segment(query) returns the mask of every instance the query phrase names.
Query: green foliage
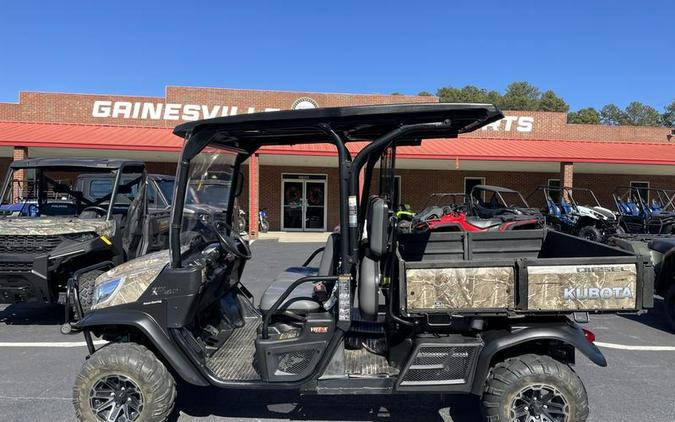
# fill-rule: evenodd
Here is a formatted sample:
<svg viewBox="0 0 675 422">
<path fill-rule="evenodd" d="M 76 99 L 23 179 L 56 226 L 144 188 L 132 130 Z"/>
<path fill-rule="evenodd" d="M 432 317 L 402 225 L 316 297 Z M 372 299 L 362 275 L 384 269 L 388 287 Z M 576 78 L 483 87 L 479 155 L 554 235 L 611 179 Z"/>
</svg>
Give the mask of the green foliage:
<svg viewBox="0 0 675 422">
<path fill-rule="evenodd" d="M 540 98 L 538 110 L 542 111 L 559 112 L 566 112 L 569 110 L 569 106 L 563 99 L 559 97 L 551 90 L 546 90 Z"/>
<path fill-rule="evenodd" d="M 469 85 L 459 88 L 449 86 L 438 89 L 436 94 L 441 102 L 460 103 L 487 103 L 494 104 L 504 110 L 530 111 L 569 112 L 569 105 L 552 90 L 547 90 L 542 93 L 539 88 L 525 81 L 517 81 L 508 85 L 503 95 L 496 91 Z M 580 124 L 631 125 L 644 126 L 662 126 L 675 127 L 675 100 L 666 107 L 663 113 L 659 113 L 655 108 L 636 101 L 632 102 L 624 110 L 613 104 L 608 104 L 598 111 L 592 107 L 584 108 L 568 113 L 568 122 Z M 423 91 L 417 95 L 431 95 L 427 92 Z"/>
<path fill-rule="evenodd" d="M 439 97 L 441 102 L 458 103 L 466 102 L 471 103 L 495 103 L 497 99 L 501 98 L 500 94 L 495 91 L 490 91 L 472 86 L 468 85 L 460 89 L 452 87 L 445 87 L 438 90 L 436 95 Z"/>
<path fill-rule="evenodd" d="M 675 99 L 668 105 L 667 105 L 661 119 L 664 126 L 672 128 L 675 128 Z"/>
<path fill-rule="evenodd" d="M 511 83 L 507 88 L 499 104 L 501 108 L 508 110 L 522 110 L 535 111 L 539 109 L 541 94 L 538 88 L 528 83 L 528 82 L 521 81 Z"/>
<path fill-rule="evenodd" d="M 579 124 L 600 124 L 600 113 L 595 109 L 591 107 L 583 108 L 575 112 L 568 113 L 567 119 L 568 123 Z"/>
<path fill-rule="evenodd" d="M 644 104 L 640 102 L 634 101 L 629 104 L 625 109 L 624 112 L 626 120 L 624 124 L 639 126 L 660 126 L 662 122 L 662 117 L 655 108 Z"/>
<path fill-rule="evenodd" d="M 601 109 L 600 114 L 600 123 L 608 125 L 619 125 L 626 124 L 627 119 L 624 112 L 617 106 L 613 104 L 608 104 Z"/>
<path fill-rule="evenodd" d="M 419 96 L 432 96 L 432 94 L 430 92 L 426 91 L 422 91 L 417 94 Z"/>
</svg>

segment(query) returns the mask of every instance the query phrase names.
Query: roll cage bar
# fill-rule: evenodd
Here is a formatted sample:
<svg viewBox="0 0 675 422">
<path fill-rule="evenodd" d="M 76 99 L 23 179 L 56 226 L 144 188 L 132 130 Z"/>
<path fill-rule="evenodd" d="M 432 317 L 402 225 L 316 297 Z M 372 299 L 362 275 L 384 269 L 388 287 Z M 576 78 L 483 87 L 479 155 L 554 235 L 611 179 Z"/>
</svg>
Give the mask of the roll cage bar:
<svg viewBox="0 0 675 422">
<path fill-rule="evenodd" d="M 46 203 L 45 195 L 46 191 L 42 186 L 51 185 L 56 192 L 67 194 L 75 198 L 78 204 L 82 204 L 86 207 L 99 206 L 109 200 L 110 202 L 106 214 L 106 221 L 112 217 L 115 203 L 110 198 L 116 198 L 120 188 L 124 189 L 142 181 L 146 175 L 144 163 L 140 162 L 114 159 L 101 160 L 91 159 L 74 159 L 29 159 L 16 161 L 10 165 L 0 198 L 4 199 L 12 187 L 12 183 L 20 180 L 12 178 L 12 172 L 18 170 L 35 169 L 37 178 L 39 182 L 37 190 L 38 204 Z M 96 172 L 91 174 L 114 174 L 113 183 L 111 192 L 93 201 L 84 197 L 82 192 L 73 190 L 67 185 L 54 180 L 44 174 L 44 170 L 66 168 L 71 171 Z M 122 184 L 122 178 L 127 168 L 136 169 L 135 173 L 139 173 L 142 175 Z M 101 170 L 109 170 L 107 172 Z"/>
<path fill-rule="evenodd" d="M 577 208 L 579 203 L 574 196 L 574 192 L 584 192 L 588 193 L 595 203 L 594 207 L 595 206 L 601 207 L 602 206 L 594 193 L 592 189 L 580 187 L 554 186 L 552 187 L 545 185 L 539 185 L 526 199 L 528 200 L 535 194 L 540 191 L 542 191 L 544 195 L 546 200 L 552 199 L 549 192 L 554 191 L 562 193 L 567 193 L 567 199 L 572 207 Z"/>
<path fill-rule="evenodd" d="M 618 186 L 612 193 L 615 204 L 618 210 L 622 211 L 618 201 L 631 199 L 636 200 L 635 202 L 639 204 L 640 208 L 643 212 L 650 213 L 649 202 L 649 198 L 643 198 L 641 191 L 645 191 L 652 195 L 656 196 L 654 199 L 658 200 L 663 210 L 671 212 L 675 212 L 675 190 L 632 186 Z"/>
<path fill-rule="evenodd" d="M 491 104 L 462 104 L 432 103 L 428 104 L 405 104 L 325 108 L 259 113 L 216 118 L 186 123 L 175 127 L 174 134 L 184 137 L 186 141 L 178 164 L 170 233 L 171 265 L 175 268 L 181 268 L 180 235 L 185 196 L 189 174 L 190 160 L 211 144 L 239 152 L 234 169 L 263 146 L 320 143 L 330 143 L 336 146 L 339 160 L 340 240 L 341 274 L 351 274 L 358 258 L 360 237 L 362 232 L 373 169 L 385 149 L 399 141 L 407 143 L 417 143 L 426 138 L 456 138 L 459 134 L 471 131 L 503 118 L 501 111 Z M 346 144 L 352 141 L 367 142 L 353 158 Z M 231 221 L 233 198 L 235 189 L 231 189 L 227 220 Z M 364 175 L 363 189 L 359 192 L 359 176 L 363 169 Z"/>
</svg>

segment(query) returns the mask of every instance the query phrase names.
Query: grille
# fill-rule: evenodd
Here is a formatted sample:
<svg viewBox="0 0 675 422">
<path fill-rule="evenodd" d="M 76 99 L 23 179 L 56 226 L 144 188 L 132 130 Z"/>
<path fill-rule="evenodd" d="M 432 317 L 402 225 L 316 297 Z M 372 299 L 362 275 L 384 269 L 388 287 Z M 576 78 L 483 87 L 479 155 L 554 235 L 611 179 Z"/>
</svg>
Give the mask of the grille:
<svg viewBox="0 0 675 422">
<path fill-rule="evenodd" d="M 32 262 L 0 262 L 0 272 L 26 272 L 32 269 Z"/>
<path fill-rule="evenodd" d="M 418 347 L 415 355 L 402 378 L 400 385 L 405 386 L 439 385 L 444 384 L 466 384 L 469 380 L 469 375 L 481 346 L 480 342 L 475 344 L 446 345 L 432 344 L 423 344 Z"/>
<path fill-rule="evenodd" d="M 12 235 L 0 235 L 0 253 L 27 254 L 47 253 L 54 249 L 62 240 L 60 236 L 56 235 L 14 236 Z"/>
<path fill-rule="evenodd" d="M 308 370 L 315 352 L 312 348 L 311 350 L 305 350 L 282 353 L 278 354 L 278 364 L 275 372 L 275 376 L 294 375 L 301 374 Z"/>
</svg>

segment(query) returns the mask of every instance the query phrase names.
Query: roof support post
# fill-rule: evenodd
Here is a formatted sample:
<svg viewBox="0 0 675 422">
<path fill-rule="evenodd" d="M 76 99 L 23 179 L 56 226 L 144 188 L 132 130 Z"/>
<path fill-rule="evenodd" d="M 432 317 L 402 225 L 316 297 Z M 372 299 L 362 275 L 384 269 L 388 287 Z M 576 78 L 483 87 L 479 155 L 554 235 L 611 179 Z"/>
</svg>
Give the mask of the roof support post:
<svg viewBox="0 0 675 422">
<path fill-rule="evenodd" d="M 249 157 L 248 168 L 248 223 L 249 239 L 255 239 L 258 237 L 258 225 L 259 203 L 259 154 L 255 153 Z"/>
<path fill-rule="evenodd" d="M 12 192 L 13 197 L 15 201 L 19 199 L 22 195 L 23 188 L 28 188 L 25 186 L 26 182 L 26 171 L 22 169 L 13 172 L 12 176 L 14 180 L 10 181 Z M 23 160 L 28 158 L 28 147 L 23 147 L 15 146 L 13 152 L 13 160 Z M 17 183 L 14 182 L 16 179 Z"/>
<path fill-rule="evenodd" d="M 560 187 L 566 187 L 573 188 L 574 186 L 573 182 L 574 168 L 574 164 L 571 162 L 560 162 Z M 566 200 L 570 201 L 569 195 L 567 191 L 563 189 L 562 191 L 564 196 Z"/>
<path fill-rule="evenodd" d="M 350 254 L 350 239 L 353 234 L 350 225 L 350 214 L 352 211 L 350 207 L 351 199 L 349 189 L 349 185 L 352 175 L 352 162 L 351 155 L 347 149 L 344 140 L 327 124 L 321 124 L 320 127 L 325 133 L 331 137 L 338 150 L 339 166 L 340 225 L 340 251 L 341 263 L 340 274 L 351 274 L 354 262 Z M 355 205 L 353 212 L 356 212 Z"/>
</svg>

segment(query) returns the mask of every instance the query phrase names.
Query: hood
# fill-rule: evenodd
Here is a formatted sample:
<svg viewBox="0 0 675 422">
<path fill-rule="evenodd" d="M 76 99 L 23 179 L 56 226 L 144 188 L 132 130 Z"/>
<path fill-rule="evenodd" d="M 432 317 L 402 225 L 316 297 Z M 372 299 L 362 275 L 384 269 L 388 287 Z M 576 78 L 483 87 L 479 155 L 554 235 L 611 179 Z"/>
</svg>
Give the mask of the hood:
<svg viewBox="0 0 675 422">
<path fill-rule="evenodd" d="M 169 249 L 157 252 L 151 253 L 119 265 L 99 276 L 95 281 L 95 288 L 103 284 L 117 279 L 121 279 L 119 285 L 109 299 L 94 305 L 92 309 L 99 309 L 111 306 L 134 302 L 141 296 L 169 262 L 170 258 Z"/>
<path fill-rule="evenodd" d="M 609 210 L 601 207 L 597 207 L 583 206 L 579 205 L 577 207 L 579 215 L 592 218 L 599 220 L 614 220 L 615 218 L 614 214 Z"/>
<path fill-rule="evenodd" d="M 101 236 L 102 235 L 110 236 L 114 228 L 114 222 L 110 221 L 93 219 L 82 219 L 75 217 L 34 217 L 30 218 L 14 217 L 5 217 L 0 219 L 0 235 L 19 236 L 31 235 L 35 236 L 40 235 L 55 235 L 85 233 L 94 232 Z"/>
</svg>

